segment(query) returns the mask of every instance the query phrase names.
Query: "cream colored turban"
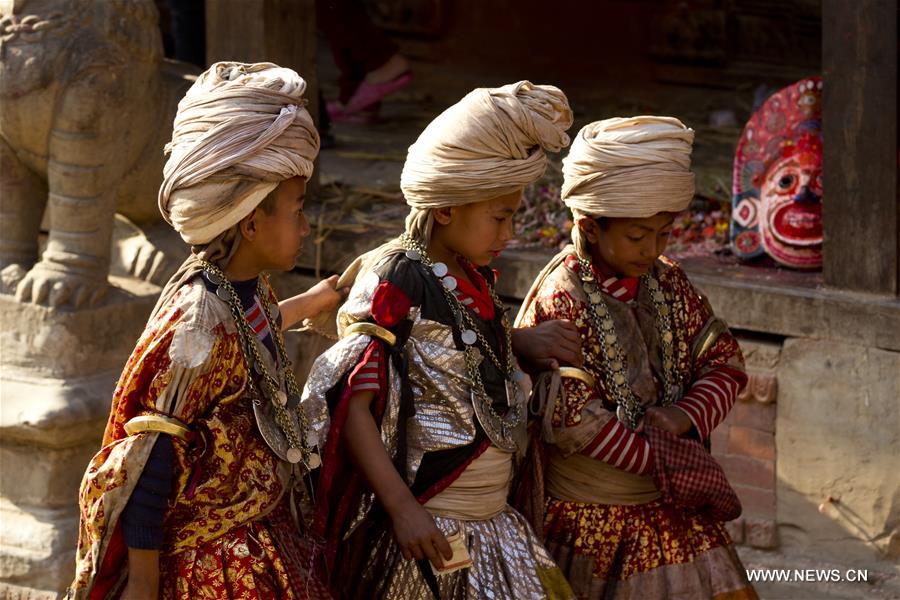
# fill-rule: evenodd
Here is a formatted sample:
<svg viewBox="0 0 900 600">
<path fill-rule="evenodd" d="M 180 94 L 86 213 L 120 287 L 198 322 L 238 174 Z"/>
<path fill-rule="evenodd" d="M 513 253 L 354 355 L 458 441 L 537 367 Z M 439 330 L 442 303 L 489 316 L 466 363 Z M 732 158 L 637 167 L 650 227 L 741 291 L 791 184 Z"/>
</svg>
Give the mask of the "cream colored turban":
<svg viewBox="0 0 900 600">
<path fill-rule="evenodd" d="M 424 209 L 467 204 L 510 193 L 533 182 L 542 175 L 546 167 L 546 158 L 543 150 L 558 151 L 570 142 L 565 132 L 572 124 L 573 118 L 566 96 L 556 87 L 521 81 L 498 88 L 480 88 L 471 92 L 432 121 L 410 148 L 401 176 L 401 188 L 408 204 L 414 208 Z"/>
<path fill-rule="evenodd" d="M 401 187 L 407 203 L 412 207 L 406 221 L 406 233 L 428 245 L 433 224 L 432 208 L 458 206 L 486 200 L 513 192 L 537 180 L 544 172 L 547 162 L 544 150 L 558 151 L 570 142 L 566 131 L 574 120 L 565 94 L 556 87 L 521 81 L 498 88 L 480 88 L 471 92 L 432 121 L 409 149 L 401 176 Z M 404 247 L 398 237 L 359 257 L 343 272 L 337 287 L 351 287 L 359 274 L 368 272 L 392 254 L 404 251 Z M 336 308 L 306 322 L 313 330 L 336 339 L 338 328 Z"/>
<path fill-rule="evenodd" d="M 172 140 L 166 147 L 169 158 L 164 168 L 164 178 L 158 197 L 160 212 L 188 244 L 196 245 L 207 244 L 248 215 L 281 181 L 295 176 L 310 177 L 319 147 L 319 137 L 302 98 L 307 84 L 295 71 L 268 63 L 247 64 L 219 61 L 202 74 L 180 102 L 175 120 Z"/>
<path fill-rule="evenodd" d="M 580 130 L 563 164 L 564 183 L 561 192 L 562 199 L 573 212 L 594 216 L 643 218 L 662 212 L 679 212 L 687 208 L 694 194 L 694 176 L 690 169 L 691 154 L 694 132 L 675 117 L 638 116 L 627 118 L 613 118 L 591 123 Z"/>
</svg>

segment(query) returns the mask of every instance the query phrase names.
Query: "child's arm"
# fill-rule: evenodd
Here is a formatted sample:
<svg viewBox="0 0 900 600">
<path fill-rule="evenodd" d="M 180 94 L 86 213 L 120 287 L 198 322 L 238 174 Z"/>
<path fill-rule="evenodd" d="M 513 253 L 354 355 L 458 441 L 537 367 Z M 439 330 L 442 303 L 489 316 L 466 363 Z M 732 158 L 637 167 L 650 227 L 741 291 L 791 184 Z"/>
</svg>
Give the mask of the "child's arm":
<svg viewBox="0 0 900 600">
<path fill-rule="evenodd" d="M 731 410 L 740 391 L 747 384 L 747 376 L 744 369 L 743 358 L 737 341 L 722 320 L 716 318 L 710 304 L 691 284 L 684 272 L 679 269 L 672 271 L 673 285 L 684 299 L 685 309 L 690 317 L 688 321 L 693 324 L 685 333 L 691 349 L 693 380 L 682 398 L 669 408 L 673 416 L 677 410 L 683 414 L 674 418 L 690 423 L 684 432 L 694 429 L 701 439 L 707 439 L 715 428 L 724 421 Z"/>
<path fill-rule="evenodd" d="M 343 437 L 352 457 L 392 521 L 394 533 L 405 559 L 421 560 L 427 557 L 438 569 L 443 567 L 443 559 L 450 559 L 453 553 L 447 540 L 435 524 L 430 514 L 421 506 L 399 474 L 388 456 L 369 408 L 374 396 L 373 392 L 359 392 L 351 396 Z"/>
<path fill-rule="evenodd" d="M 716 427 L 724 421 L 734 404 L 741 389 L 746 385 L 747 375 L 735 365 L 721 365 L 709 369 L 696 379 L 683 397 L 667 409 L 681 413 L 681 418 L 688 423 L 685 433 L 693 426 L 702 440 L 708 438 Z M 738 348 L 735 340 L 734 347 Z"/>
<path fill-rule="evenodd" d="M 337 289 L 338 276 L 334 275 L 320 282 L 305 292 L 279 302 L 279 308 L 282 318 L 281 328 L 283 332 L 306 318 L 311 318 L 327 310 L 332 310 L 348 296 L 349 288 Z"/>
<path fill-rule="evenodd" d="M 160 433 L 153 447 L 133 492 L 121 515 L 122 530 L 125 542 L 128 546 L 128 580 L 122 599 L 156 598 L 159 580 L 159 549 L 162 545 L 164 520 L 172 485 L 174 451 L 172 439 L 168 434 Z"/>
<path fill-rule="evenodd" d="M 632 431 L 620 422 L 612 411 L 606 409 L 596 388 L 579 379 L 566 377 L 561 382 L 565 399 L 564 411 L 560 406 L 545 408 L 553 411 L 552 424 L 555 434 L 555 444 L 566 455 L 578 453 L 625 471 L 640 475 L 648 475 L 653 465 L 651 449 L 644 436 L 639 432 Z M 521 324 L 534 326 L 534 331 L 553 324 L 574 330 L 574 337 L 579 349 L 578 362 L 570 365 L 580 367 L 583 359 L 581 354 L 582 340 L 590 334 L 588 329 L 583 330 L 574 324 L 579 321 L 584 329 L 590 327 L 584 319 L 579 319 L 588 309 L 583 305 L 577 306 L 571 296 L 561 291 L 554 291 L 537 297 L 520 319 Z M 545 341 L 540 343 L 558 343 Z"/>
<path fill-rule="evenodd" d="M 583 362 L 581 336 L 577 328 L 571 321 L 564 319 L 542 321 L 535 326 L 514 328 L 510 334 L 514 353 L 527 369 L 534 372 L 558 369 L 562 365 L 581 367 Z"/>
<path fill-rule="evenodd" d="M 154 600 L 158 599 L 159 575 L 159 551 L 128 548 L 128 577 L 126 585 L 121 596 L 121 600 Z"/>
</svg>

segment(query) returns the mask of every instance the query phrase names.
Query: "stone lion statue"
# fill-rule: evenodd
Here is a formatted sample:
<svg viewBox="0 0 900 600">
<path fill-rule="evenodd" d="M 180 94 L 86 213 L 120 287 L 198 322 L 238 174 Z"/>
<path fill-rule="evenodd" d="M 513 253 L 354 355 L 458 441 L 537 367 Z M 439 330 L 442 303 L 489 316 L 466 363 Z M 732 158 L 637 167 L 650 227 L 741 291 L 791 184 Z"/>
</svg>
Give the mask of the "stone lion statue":
<svg viewBox="0 0 900 600">
<path fill-rule="evenodd" d="M 164 162 L 163 146 L 169 140 L 177 104 L 197 72 L 190 67 L 163 59 L 157 12 L 153 0 L 0 0 L 0 249 L 0 292 L 15 293 L 19 301 L 77 308 L 96 304 L 108 289 L 113 234 L 117 218 L 142 231 L 161 230 L 156 199 Z M 144 246 L 127 257 L 126 271 L 151 279 L 170 269 L 160 251 L 149 257 Z"/>
</svg>

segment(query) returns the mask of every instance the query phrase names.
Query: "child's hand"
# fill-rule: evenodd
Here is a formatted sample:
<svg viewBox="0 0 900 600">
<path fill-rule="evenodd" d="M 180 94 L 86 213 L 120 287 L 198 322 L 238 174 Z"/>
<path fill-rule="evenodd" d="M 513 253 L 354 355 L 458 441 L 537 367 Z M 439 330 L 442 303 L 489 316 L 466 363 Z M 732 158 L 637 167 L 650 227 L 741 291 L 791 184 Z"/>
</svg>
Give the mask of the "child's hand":
<svg viewBox="0 0 900 600">
<path fill-rule="evenodd" d="M 120 600 L 154 600 L 158 599 L 159 575 L 159 552 L 155 550 L 147 550 L 128 548 L 128 576 L 126 585 L 120 596 Z"/>
<path fill-rule="evenodd" d="M 692 423 L 686 413 L 677 407 L 671 406 L 662 407 L 654 406 L 647 409 L 643 419 L 641 427 L 649 425 L 668 431 L 676 436 L 680 436 L 689 431 L 692 426 Z"/>
<path fill-rule="evenodd" d="M 323 312 L 332 310 L 347 298 L 350 290 L 348 287 L 337 289 L 337 285 L 339 277 L 334 275 L 319 282 L 303 294 L 306 300 L 309 304 L 309 310 L 308 317 L 313 317 Z"/>
<path fill-rule="evenodd" d="M 348 296 L 350 288 L 335 289 L 339 278 L 335 275 L 319 282 L 306 292 L 279 302 L 279 307 L 282 317 L 282 330 L 286 330 L 305 319 L 314 317 L 325 311 L 332 310 Z"/>
<path fill-rule="evenodd" d="M 453 552 L 446 538 L 437 527 L 431 514 L 416 501 L 413 501 L 391 514 L 393 525 L 394 533 L 403 555 L 407 559 L 413 558 L 420 560 L 427 557 L 437 569 L 443 568 L 443 561 L 452 558 Z"/>
<path fill-rule="evenodd" d="M 554 320 L 539 323 L 536 327 L 516 328 L 512 330 L 512 342 L 514 354 L 524 363 L 524 367 L 534 372 L 558 369 L 562 365 L 581 367 L 583 362 L 582 347 L 582 341 L 579 331 L 571 321 L 565 320 Z"/>
</svg>

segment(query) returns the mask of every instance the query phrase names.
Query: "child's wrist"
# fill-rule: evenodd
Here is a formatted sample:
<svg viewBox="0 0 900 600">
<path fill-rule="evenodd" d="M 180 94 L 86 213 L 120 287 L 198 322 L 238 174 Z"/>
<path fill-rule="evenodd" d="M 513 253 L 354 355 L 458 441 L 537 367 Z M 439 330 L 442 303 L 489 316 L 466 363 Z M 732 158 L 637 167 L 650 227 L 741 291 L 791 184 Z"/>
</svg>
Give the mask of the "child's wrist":
<svg viewBox="0 0 900 600">
<path fill-rule="evenodd" d="M 407 487 L 399 491 L 400 493 L 388 495 L 382 500 L 382 504 L 389 515 L 392 519 L 399 515 L 407 513 L 412 509 L 420 505 Z"/>
</svg>

